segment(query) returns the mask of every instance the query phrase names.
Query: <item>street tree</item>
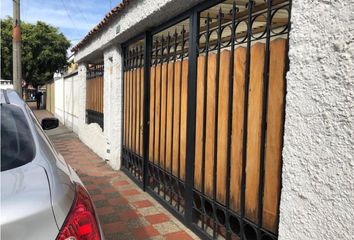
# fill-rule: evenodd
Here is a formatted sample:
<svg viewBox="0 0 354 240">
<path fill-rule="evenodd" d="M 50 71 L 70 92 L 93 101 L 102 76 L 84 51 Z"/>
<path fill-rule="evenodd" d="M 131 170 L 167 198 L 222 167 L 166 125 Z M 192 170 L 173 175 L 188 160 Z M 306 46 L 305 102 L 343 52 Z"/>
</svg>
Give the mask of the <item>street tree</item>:
<svg viewBox="0 0 354 240">
<path fill-rule="evenodd" d="M 22 77 L 27 83 L 31 84 L 35 87 L 44 84 L 52 79 L 54 72 L 62 70 L 67 66 L 67 57 L 66 59 L 67 50 L 70 46 L 70 42 L 66 38 L 57 28 L 41 21 L 39 21 L 35 24 L 21 22 L 22 38 Z M 1 79 L 12 79 L 12 19 L 9 17 L 1 20 Z"/>
</svg>

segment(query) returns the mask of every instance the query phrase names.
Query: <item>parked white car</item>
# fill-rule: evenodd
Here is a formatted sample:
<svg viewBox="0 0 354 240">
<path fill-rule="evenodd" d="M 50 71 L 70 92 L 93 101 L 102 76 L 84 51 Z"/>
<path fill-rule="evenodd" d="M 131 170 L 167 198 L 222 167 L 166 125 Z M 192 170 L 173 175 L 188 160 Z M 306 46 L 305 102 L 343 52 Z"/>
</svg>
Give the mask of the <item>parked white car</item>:
<svg viewBox="0 0 354 240">
<path fill-rule="evenodd" d="M 51 239 L 62 240 L 66 239 L 89 240 L 102 240 L 103 236 L 93 203 L 87 191 L 75 171 L 67 164 L 63 158 L 55 149 L 43 130 L 55 129 L 59 124 L 57 118 L 44 118 L 40 124 L 26 103 L 12 90 L 0 90 L 1 164 L 1 216 L 0 220 L 1 234 L 1 239 L 12 240 L 24 239 L 28 240 Z"/>
</svg>

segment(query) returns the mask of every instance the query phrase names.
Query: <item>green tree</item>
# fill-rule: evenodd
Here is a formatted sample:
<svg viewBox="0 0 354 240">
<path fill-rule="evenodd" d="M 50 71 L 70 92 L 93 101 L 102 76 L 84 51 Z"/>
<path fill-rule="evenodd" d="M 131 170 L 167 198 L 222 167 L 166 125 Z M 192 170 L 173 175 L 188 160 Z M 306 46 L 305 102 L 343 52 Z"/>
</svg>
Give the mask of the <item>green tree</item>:
<svg viewBox="0 0 354 240">
<path fill-rule="evenodd" d="M 57 28 L 40 21 L 35 24 L 21 22 L 22 38 L 22 74 L 27 83 L 31 83 L 35 87 L 43 84 L 52 79 L 55 71 L 64 69 L 68 65 L 66 57 L 67 50 L 70 46 L 70 42 L 66 38 Z M 6 79 L 12 79 L 12 19 L 9 17 L 1 20 L 1 78 Z"/>
</svg>

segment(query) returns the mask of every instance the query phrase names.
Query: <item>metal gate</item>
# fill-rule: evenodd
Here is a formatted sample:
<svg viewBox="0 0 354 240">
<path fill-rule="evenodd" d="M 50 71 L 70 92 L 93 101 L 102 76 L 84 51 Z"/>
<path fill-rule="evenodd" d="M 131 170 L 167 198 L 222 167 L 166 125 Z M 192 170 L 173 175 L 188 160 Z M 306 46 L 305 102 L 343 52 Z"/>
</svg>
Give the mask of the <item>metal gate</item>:
<svg viewBox="0 0 354 240">
<path fill-rule="evenodd" d="M 290 0 L 228 1 L 207 1 L 164 24 L 124 44 L 123 97 L 124 101 L 123 126 L 123 150 L 122 154 L 123 170 L 143 188 L 158 200 L 178 218 L 203 238 L 220 239 L 277 239 L 281 182 L 281 154 L 283 134 L 286 81 L 289 24 L 290 18 Z"/>
</svg>

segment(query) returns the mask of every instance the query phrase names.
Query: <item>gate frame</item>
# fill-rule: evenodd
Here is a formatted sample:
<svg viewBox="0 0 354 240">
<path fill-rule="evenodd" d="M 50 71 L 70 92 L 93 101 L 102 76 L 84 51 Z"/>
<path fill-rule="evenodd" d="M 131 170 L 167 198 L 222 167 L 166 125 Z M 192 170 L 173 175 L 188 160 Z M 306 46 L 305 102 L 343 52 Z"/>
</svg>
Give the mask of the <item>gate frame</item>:
<svg viewBox="0 0 354 240">
<path fill-rule="evenodd" d="M 124 63 L 124 53 L 126 48 L 131 44 L 139 40 L 144 40 L 144 63 L 143 68 L 144 82 L 143 101 L 144 99 L 143 120 L 143 165 L 142 182 L 138 181 L 128 170 L 123 167 L 120 169 L 144 191 L 150 195 L 188 228 L 203 239 L 212 239 L 209 235 L 193 223 L 193 199 L 194 177 L 195 146 L 196 110 L 197 72 L 198 44 L 200 17 L 201 12 L 213 6 L 224 2 L 226 0 L 209 0 L 200 3 L 194 6 L 180 14 L 166 21 L 158 26 L 151 28 L 133 37 L 121 44 L 122 48 L 122 63 Z M 185 211 L 183 215 L 165 201 L 154 191 L 147 187 L 148 183 L 149 146 L 150 114 L 150 108 L 148 104 L 150 101 L 150 74 L 151 54 L 153 42 L 153 35 L 173 26 L 181 21 L 189 19 L 189 43 L 188 56 L 187 99 L 187 117 L 186 148 L 185 181 L 185 192 L 184 196 L 185 202 Z M 264 121 L 265 116 L 263 114 L 262 125 L 262 145 L 261 149 L 262 153 L 261 164 L 264 160 L 264 142 L 266 128 Z M 286 44 L 286 52 L 285 75 L 289 69 L 289 60 L 288 56 L 289 46 L 289 37 Z M 291 18 L 292 0 L 289 0 L 288 35 L 291 29 Z M 123 142 L 124 123 L 123 110 L 122 117 L 122 124 L 121 128 L 122 136 L 122 144 Z M 267 101 L 263 101 L 262 111 L 266 111 L 266 107 Z M 122 81 L 122 91 L 124 95 L 124 81 Z M 280 180 L 280 189 L 282 189 L 282 177 Z M 124 69 L 122 66 L 122 76 L 124 79 Z M 121 103 L 124 109 L 124 96 Z M 287 85 L 285 80 L 285 92 L 287 92 Z M 260 170 L 261 180 L 264 173 Z M 272 0 L 267 0 L 268 4 L 272 2 Z M 244 178 L 241 185 L 244 185 L 245 179 Z M 286 106 L 286 98 L 283 105 Z M 120 153 L 122 157 L 123 147 Z M 241 171 L 245 171 L 245 165 Z M 246 174 L 242 173 L 243 179 Z M 248 0 L 252 3 L 255 0 Z M 243 151 L 247 151 L 244 146 Z M 285 117 L 286 112 L 284 112 L 284 121 Z M 281 161 L 281 170 L 283 165 Z M 245 162 L 243 158 L 243 166 Z M 241 196 L 245 196 L 244 192 Z M 279 198 L 282 196 L 280 192 Z M 241 239 L 245 238 L 242 235 Z"/>
</svg>

